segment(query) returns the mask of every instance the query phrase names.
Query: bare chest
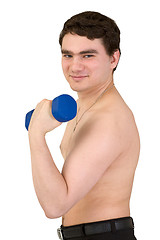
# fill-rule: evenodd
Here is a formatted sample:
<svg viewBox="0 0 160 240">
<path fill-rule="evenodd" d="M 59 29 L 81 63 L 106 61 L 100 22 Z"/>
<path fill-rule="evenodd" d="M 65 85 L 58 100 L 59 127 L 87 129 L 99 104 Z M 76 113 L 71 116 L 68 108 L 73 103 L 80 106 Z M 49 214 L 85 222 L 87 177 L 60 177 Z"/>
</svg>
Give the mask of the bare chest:
<svg viewBox="0 0 160 240">
<path fill-rule="evenodd" d="M 82 137 L 86 130 L 89 126 L 93 115 L 92 112 L 89 113 L 83 116 L 83 118 L 79 120 L 77 125 L 76 126 L 77 119 L 75 118 L 67 123 L 67 124 L 60 146 L 61 153 L 65 161 L 67 157 L 74 147 L 76 147 L 76 144 L 81 141 Z"/>
</svg>

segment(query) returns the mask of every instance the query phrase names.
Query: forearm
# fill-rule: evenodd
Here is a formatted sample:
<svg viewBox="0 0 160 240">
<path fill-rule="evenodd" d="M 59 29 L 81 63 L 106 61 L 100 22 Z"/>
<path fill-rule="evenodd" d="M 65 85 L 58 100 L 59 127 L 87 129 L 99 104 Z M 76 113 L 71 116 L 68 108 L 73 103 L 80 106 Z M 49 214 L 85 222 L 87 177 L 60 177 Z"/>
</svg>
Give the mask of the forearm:
<svg viewBox="0 0 160 240">
<path fill-rule="evenodd" d="M 57 217 L 63 213 L 64 207 L 65 199 L 67 196 L 67 186 L 65 180 L 62 175 L 59 171 L 54 162 L 50 152 L 47 145 L 45 138 L 45 136 L 36 134 L 35 133 L 33 134 L 29 134 L 29 139 L 31 155 L 32 171 L 34 187 L 39 201 L 44 211 L 47 216 L 52 218 Z"/>
</svg>

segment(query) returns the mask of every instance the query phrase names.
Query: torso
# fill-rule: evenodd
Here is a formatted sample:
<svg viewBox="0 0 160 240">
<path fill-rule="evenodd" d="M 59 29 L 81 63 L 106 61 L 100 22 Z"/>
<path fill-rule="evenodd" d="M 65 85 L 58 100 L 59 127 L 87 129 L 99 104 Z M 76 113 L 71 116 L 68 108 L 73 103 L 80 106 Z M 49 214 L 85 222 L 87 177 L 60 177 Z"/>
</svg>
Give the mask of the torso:
<svg viewBox="0 0 160 240">
<path fill-rule="evenodd" d="M 134 118 L 132 113 L 119 94 L 116 90 L 105 102 L 105 99 L 97 104 L 85 114 L 78 124 L 75 132 L 73 132 L 75 125 L 75 119 L 69 122 L 68 123 L 60 147 L 62 155 L 65 161 L 72 148 L 75 147 L 75 142 L 78 141 L 78 137 L 81 132 L 81 127 L 84 131 L 85 124 L 90 121 L 90 118 L 94 118 L 95 114 L 103 114 L 107 119 L 107 111 L 113 115 L 113 119 L 116 120 L 119 127 L 119 131 L 122 131 L 122 143 L 123 151 L 121 155 L 116 159 L 106 171 L 102 178 L 98 182 L 86 196 L 82 199 L 62 217 L 62 222 L 63 226 L 67 226 L 79 224 L 89 222 L 99 221 L 121 217 L 130 216 L 130 209 L 129 205 L 133 182 L 135 172 L 138 161 L 140 149 L 140 141 L 138 132 Z"/>
</svg>

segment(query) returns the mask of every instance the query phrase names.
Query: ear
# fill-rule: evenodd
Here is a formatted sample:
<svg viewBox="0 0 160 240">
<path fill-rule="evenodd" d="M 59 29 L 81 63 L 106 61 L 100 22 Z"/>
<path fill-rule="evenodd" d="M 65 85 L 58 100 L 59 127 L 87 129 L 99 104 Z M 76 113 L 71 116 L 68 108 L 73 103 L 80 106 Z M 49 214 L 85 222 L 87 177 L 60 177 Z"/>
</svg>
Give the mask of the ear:
<svg viewBox="0 0 160 240">
<path fill-rule="evenodd" d="M 118 64 L 120 56 L 120 54 L 119 50 L 116 50 L 112 56 L 111 57 L 111 67 L 112 69 L 116 68 L 117 64 Z"/>
</svg>

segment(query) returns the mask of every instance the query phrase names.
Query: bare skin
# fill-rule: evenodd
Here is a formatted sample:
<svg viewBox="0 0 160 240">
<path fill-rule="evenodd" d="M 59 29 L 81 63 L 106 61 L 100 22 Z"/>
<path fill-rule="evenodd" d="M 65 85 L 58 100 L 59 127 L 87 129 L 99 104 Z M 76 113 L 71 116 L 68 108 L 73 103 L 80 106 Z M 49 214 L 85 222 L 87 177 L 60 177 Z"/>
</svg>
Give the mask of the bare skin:
<svg viewBox="0 0 160 240">
<path fill-rule="evenodd" d="M 128 216 L 130 215 L 130 209 L 129 205 L 135 171 L 138 161 L 140 149 L 140 140 L 133 114 L 119 93 L 116 87 L 110 88 L 113 84 L 113 69 L 117 66 L 119 59 L 119 51 L 117 50 L 112 56 L 108 56 L 100 39 L 91 40 L 77 35 L 68 34 L 64 36 L 62 47 L 62 66 L 64 74 L 71 88 L 78 93 L 78 108 L 77 117 L 68 122 L 61 144 L 61 151 L 64 158 L 64 164 L 61 174 L 56 166 L 48 148 L 45 138 L 46 134 L 62 124 L 52 117 L 51 110 L 51 101 L 45 99 L 38 104 L 32 116 L 28 131 L 31 155 L 33 182 L 38 199 L 45 213 L 48 218 L 54 218 L 63 217 L 62 222 L 64 226 Z M 77 120 L 78 122 L 77 127 L 73 132 Z M 107 89 L 111 89 L 107 92 L 103 92 Z"/>
<path fill-rule="evenodd" d="M 121 137 L 120 143 L 122 146 L 122 152 L 118 158 L 114 160 L 110 166 L 106 170 L 104 174 L 88 194 L 81 200 L 68 212 L 63 216 L 63 220 L 62 222 L 64 226 L 79 224 L 86 222 L 91 222 L 104 220 L 128 216 L 130 216 L 130 207 L 129 205 L 134 175 L 138 161 L 140 148 L 140 143 L 139 136 L 133 114 L 124 101 L 116 89 L 114 88 L 105 96 L 91 109 L 84 116 L 79 123 L 75 132 L 73 134 L 73 129 L 75 125 L 75 119 L 68 123 L 61 145 L 61 150 L 64 160 L 65 160 L 73 147 L 80 141 L 87 129 L 89 122 L 96 120 L 97 114 L 102 115 L 104 122 L 110 117 L 113 122 L 117 121 L 117 129 Z"/>
<path fill-rule="evenodd" d="M 115 53 L 113 59 L 109 58 L 100 43 L 99 39 L 91 41 L 84 37 L 69 34 L 64 37 L 62 48 L 62 54 L 64 49 L 69 51 L 64 51 L 64 54 L 70 54 L 69 56 L 64 55 L 64 60 L 62 57 L 62 65 L 65 76 L 69 83 L 71 88 L 77 91 L 79 96 L 78 105 L 78 109 L 81 108 L 78 112 L 78 124 L 75 132 L 72 132 L 75 126 L 76 118 L 68 123 L 60 148 L 65 161 L 74 148 L 78 148 L 79 143 L 83 140 L 88 129 L 94 122 L 99 123 L 98 128 L 93 130 L 95 133 L 95 137 L 101 129 L 105 131 L 106 122 L 108 122 L 110 129 L 117 132 L 117 137 L 120 136 L 120 147 L 117 151 L 121 152 L 117 158 L 113 159 L 102 176 L 88 194 L 76 204 L 63 216 L 62 221 L 63 225 L 66 226 L 89 222 L 97 221 L 114 218 L 129 216 L 130 214 L 130 209 L 129 204 L 131 193 L 134 175 L 138 160 L 140 148 L 140 140 L 133 114 L 115 87 L 104 94 L 93 107 L 82 116 L 82 115 L 87 108 L 92 105 L 97 97 L 102 93 L 106 86 L 109 88 L 113 83 L 113 76 L 110 71 L 117 65 L 119 58 L 118 53 Z M 87 49 L 95 49 L 99 53 L 97 54 L 87 60 L 81 59 L 87 57 L 77 53 L 83 53 L 83 51 Z M 74 76 L 88 76 L 91 80 L 90 82 L 87 78 L 80 80 Z M 116 144 L 111 147 L 110 151 L 116 151 Z M 100 143 L 106 140 L 102 137 L 98 143 L 98 139 L 96 144 L 102 144 Z M 97 154 L 96 149 L 92 148 L 93 153 Z M 62 173 L 65 177 L 65 167 Z M 97 173 L 93 172 L 93 179 L 96 174 Z M 92 87 L 96 85 L 96 89 Z M 80 147 L 78 151 L 82 151 Z M 107 160 L 107 152 L 106 154 L 106 162 Z M 111 122 L 116 124 L 110 124 Z"/>
</svg>

